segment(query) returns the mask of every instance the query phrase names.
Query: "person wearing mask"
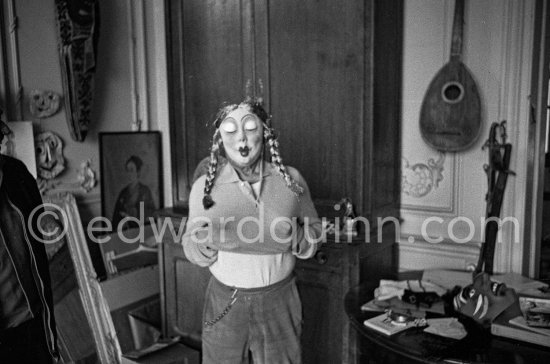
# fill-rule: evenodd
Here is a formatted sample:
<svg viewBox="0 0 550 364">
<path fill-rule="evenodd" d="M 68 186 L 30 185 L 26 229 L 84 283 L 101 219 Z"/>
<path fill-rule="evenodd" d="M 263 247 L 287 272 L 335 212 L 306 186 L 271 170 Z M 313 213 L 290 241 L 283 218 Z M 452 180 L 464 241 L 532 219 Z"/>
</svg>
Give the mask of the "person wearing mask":
<svg viewBox="0 0 550 364">
<path fill-rule="evenodd" d="M 199 266 L 208 266 L 212 276 L 207 288 L 203 315 L 202 354 L 204 363 L 248 363 L 251 357 L 254 363 L 301 363 L 300 339 L 302 320 L 302 309 L 293 271 L 296 259 L 306 259 L 313 256 L 322 232 L 321 223 L 312 201 L 306 181 L 296 169 L 283 164 L 279 151 L 279 145 L 267 114 L 259 100 L 249 98 L 239 104 L 228 105 L 221 108 L 214 121 L 215 129 L 207 171 L 193 183 L 189 200 L 189 219 L 183 239 L 184 252 L 188 259 Z M 264 150 L 270 154 L 269 160 L 264 160 Z"/>
</svg>

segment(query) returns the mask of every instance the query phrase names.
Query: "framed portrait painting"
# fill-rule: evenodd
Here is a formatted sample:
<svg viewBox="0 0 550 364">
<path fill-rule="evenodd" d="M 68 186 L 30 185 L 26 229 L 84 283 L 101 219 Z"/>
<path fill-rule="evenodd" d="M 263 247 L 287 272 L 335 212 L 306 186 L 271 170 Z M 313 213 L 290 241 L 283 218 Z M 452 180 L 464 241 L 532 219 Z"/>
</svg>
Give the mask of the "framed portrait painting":
<svg viewBox="0 0 550 364">
<path fill-rule="evenodd" d="M 153 212 L 162 206 L 161 136 L 160 132 L 152 131 L 148 132 L 99 132 L 101 185 L 102 215 L 111 221 L 113 231 L 117 231 L 120 224 L 122 229 L 135 228 L 142 224 L 147 225 L 153 221 Z"/>
</svg>

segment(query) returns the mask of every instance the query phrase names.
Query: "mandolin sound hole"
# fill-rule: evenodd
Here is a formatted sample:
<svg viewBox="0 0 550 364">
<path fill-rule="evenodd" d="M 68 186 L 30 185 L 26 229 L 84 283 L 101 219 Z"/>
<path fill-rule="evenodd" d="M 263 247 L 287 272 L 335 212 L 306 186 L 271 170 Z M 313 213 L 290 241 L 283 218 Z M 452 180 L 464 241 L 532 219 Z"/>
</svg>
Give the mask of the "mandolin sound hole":
<svg viewBox="0 0 550 364">
<path fill-rule="evenodd" d="M 464 89 L 462 85 L 457 82 L 447 82 L 442 88 L 442 97 L 445 102 L 453 104 L 460 102 L 464 96 Z"/>
</svg>

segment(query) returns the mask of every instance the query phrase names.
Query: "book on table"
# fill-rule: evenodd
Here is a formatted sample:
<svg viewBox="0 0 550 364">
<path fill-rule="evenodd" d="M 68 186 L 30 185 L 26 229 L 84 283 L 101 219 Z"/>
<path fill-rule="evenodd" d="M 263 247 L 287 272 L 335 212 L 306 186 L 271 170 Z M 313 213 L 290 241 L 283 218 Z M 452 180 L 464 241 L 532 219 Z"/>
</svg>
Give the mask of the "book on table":
<svg viewBox="0 0 550 364">
<path fill-rule="evenodd" d="M 519 305 L 522 314 L 511 318 L 504 315 L 499 316 L 491 325 L 491 333 L 495 335 L 550 347 L 550 328 L 548 324 L 548 318 L 546 315 L 550 315 L 550 300 L 545 298 L 523 296 L 519 296 Z"/>
<path fill-rule="evenodd" d="M 538 332 L 534 330 L 526 324 L 523 326 L 524 322 L 522 315 L 509 320 L 497 318 L 491 325 L 491 333 L 494 335 L 503 337 L 522 341 L 540 345 L 550 347 L 550 335 L 548 334 Z M 542 330 L 549 330 L 547 329 L 539 329 Z"/>
<path fill-rule="evenodd" d="M 395 323 L 390 319 L 386 313 L 385 313 L 363 321 L 366 327 L 367 327 L 375 330 L 389 336 L 396 334 L 409 328 L 415 326 L 413 322 L 405 323 Z"/>
<path fill-rule="evenodd" d="M 533 327 L 538 327 L 548 329 L 550 329 L 550 299 L 526 296 L 520 296 L 519 299 L 520 309 L 526 322 L 528 326 Z"/>
</svg>

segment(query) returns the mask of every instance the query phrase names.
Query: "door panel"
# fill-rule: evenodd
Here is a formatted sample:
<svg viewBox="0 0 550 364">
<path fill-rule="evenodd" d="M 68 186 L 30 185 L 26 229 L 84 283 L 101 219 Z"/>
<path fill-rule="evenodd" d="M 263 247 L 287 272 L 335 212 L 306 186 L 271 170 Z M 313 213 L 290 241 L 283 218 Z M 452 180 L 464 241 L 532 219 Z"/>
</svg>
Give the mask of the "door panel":
<svg viewBox="0 0 550 364">
<path fill-rule="evenodd" d="M 245 89 L 247 77 L 250 78 L 252 65 L 246 58 L 250 53 L 250 45 L 245 42 L 243 34 L 248 23 L 241 18 L 247 15 L 245 9 L 241 8 L 242 1 L 188 1 L 174 0 L 168 2 L 168 14 L 170 18 L 169 41 L 169 69 L 172 77 L 178 80 L 171 82 L 171 110 L 173 120 L 177 120 L 172 131 L 172 140 L 176 141 L 173 145 L 176 150 L 172 162 L 178 173 L 174 179 L 175 201 L 187 201 L 192 176 L 195 168 L 199 161 L 208 155 L 213 131 L 212 122 L 218 109 L 223 102 L 235 103 L 241 100 Z"/>
<path fill-rule="evenodd" d="M 342 363 L 342 320 L 346 318 L 342 314 L 339 292 L 339 275 L 331 273 L 321 272 L 298 266 L 295 270 L 297 277 L 297 283 L 302 303 L 303 319 L 303 325 L 301 341 L 303 364 L 332 363 Z"/>
<path fill-rule="evenodd" d="M 273 126 L 280 131 L 281 153 L 286 163 L 297 168 L 309 183 L 312 195 L 317 199 L 328 200 L 337 200 L 349 195 L 355 203 L 360 204 L 364 182 L 362 170 L 366 137 L 364 105 L 368 103 L 365 85 L 365 67 L 369 66 L 365 54 L 364 1 L 345 2 L 345 7 L 338 1 L 323 0 L 319 1 L 278 1 L 269 3 L 269 20 L 270 110 L 273 115 Z"/>
</svg>

